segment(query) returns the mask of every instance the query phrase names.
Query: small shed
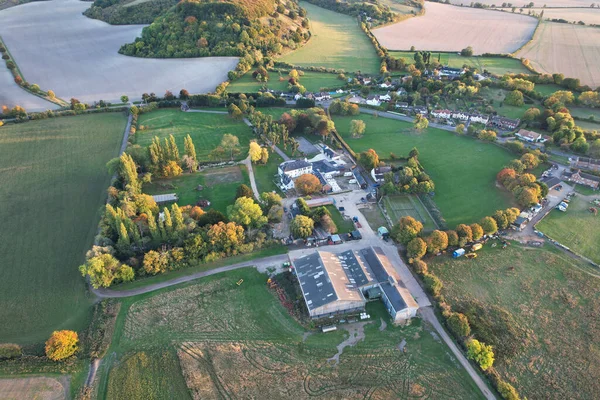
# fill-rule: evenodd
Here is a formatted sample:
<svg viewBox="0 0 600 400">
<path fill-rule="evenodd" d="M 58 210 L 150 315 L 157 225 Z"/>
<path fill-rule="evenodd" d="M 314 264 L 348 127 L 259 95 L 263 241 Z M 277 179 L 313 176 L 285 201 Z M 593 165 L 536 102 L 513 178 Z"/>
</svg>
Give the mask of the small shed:
<svg viewBox="0 0 600 400">
<path fill-rule="evenodd" d="M 379 236 L 383 238 L 384 237 L 389 237 L 389 232 L 387 228 L 383 226 L 380 226 L 377 231 Z"/>
<path fill-rule="evenodd" d="M 154 195 L 152 196 L 154 200 L 157 204 L 172 202 L 176 202 L 178 199 L 178 197 L 176 193 L 169 193 L 171 194 L 166 194 Z"/>
<path fill-rule="evenodd" d="M 334 244 L 339 244 L 343 243 L 343 241 L 339 235 L 335 234 L 336 235 L 332 235 L 329 237 L 329 241 Z"/>
</svg>

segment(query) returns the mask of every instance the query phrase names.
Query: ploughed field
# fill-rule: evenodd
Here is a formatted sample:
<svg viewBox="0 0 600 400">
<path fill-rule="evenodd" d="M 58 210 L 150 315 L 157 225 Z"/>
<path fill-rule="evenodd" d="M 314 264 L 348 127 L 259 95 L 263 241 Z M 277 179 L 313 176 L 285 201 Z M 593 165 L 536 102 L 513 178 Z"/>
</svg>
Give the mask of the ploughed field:
<svg viewBox="0 0 600 400">
<path fill-rule="evenodd" d="M 542 22 L 531 43 L 518 52 L 516 56 L 529 59 L 533 67 L 541 73 L 562 73 L 566 77 L 579 78 L 582 84 L 588 85 L 594 89 L 600 86 L 600 46 L 600 28 L 569 24 L 546 22 Z"/>
<path fill-rule="evenodd" d="M 125 56 L 117 53 L 121 45 L 133 41 L 141 32 L 143 25 L 112 26 L 100 21 L 87 18 L 81 14 L 89 7 L 91 3 L 75 0 L 53 0 L 26 4 L 0 11 L 0 33 L 27 81 L 38 84 L 43 90 L 53 90 L 57 96 L 68 100 L 73 97 L 85 102 L 100 100 L 117 102 L 121 95 L 128 95 L 131 99 L 140 98 L 142 93 L 154 92 L 158 95 L 163 95 L 167 89 L 177 94 L 182 87 L 193 93 L 212 91 L 221 82 L 227 79 L 227 72 L 235 67 L 238 58 L 224 57 L 185 59 L 144 59 Z M 17 98 L 16 103 L 23 102 L 30 95 L 25 93 L 22 100 Z"/>
<path fill-rule="evenodd" d="M 0 281 L 0 342 L 32 343 L 46 340 L 52 331 L 60 328 L 78 330 L 86 326 L 90 301 L 86 294 L 85 283 L 77 268 L 84 260 L 84 254 L 89 248 L 97 231 L 97 225 L 110 178 L 105 165 L 112 158 L 117 156 L 126 122 L 125 116 L 120 112 L 92 115 L 56 118 L 0 127 L 0 215 L 0 255 L 2 262 Z"/>
<path fill-rule="evenodd" d="M 381 44 L 391 50 L 407 50 L 414 46 L 418 50 L 445 51 L 459 51 L 468 46 L 472 47 L 476 55 L 486 53 L 500 54 L 514 52 L 527 42 L 533 34 L 538 21 L 528 16 L 471 8 L 463 8 L 439 3 L 427 2 L 425 6 L 426 11 L 424 16 L 413 18 L 380 28 L 374 29 L 373 32 Z"/>
<path fill-rule="evenodd" d="M 17 85 L 14 80 L 12 73 L 5 66 L 3 60 L 0 64 L 0 86 L 2 89 L 0 92 L 0 107 L 5 106 L 12 108 L 17 105 L 23 107 L 28 111 L 41 111 L 57 109 L 59 106 L 27 92 Z"/>
</svg>

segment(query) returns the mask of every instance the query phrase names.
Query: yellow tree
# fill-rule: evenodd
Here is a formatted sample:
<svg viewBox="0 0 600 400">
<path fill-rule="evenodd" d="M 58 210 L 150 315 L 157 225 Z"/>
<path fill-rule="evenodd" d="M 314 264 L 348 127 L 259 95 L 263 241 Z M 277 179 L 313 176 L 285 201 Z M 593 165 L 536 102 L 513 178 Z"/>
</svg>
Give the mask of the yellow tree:
<svg viewBox="0 0 600 400">
<path fill-rule="evenodd" d="M 261 160 L 262 149 L 258 143 L 254 141 L 251 141 L 249 145 L 249 155 L 252 162 L 255 163 Z"/>
<path fill-rule="evenodd" d="M 73 355 L 78 349 L 79 342 L 77 333 L 69 330 L 63 330 L 59 331 L 54 331 L 53 333 L 46 343 L 45 348 L 46 356 L 52 360 L 59 361 L 67 358 Z"/>
</svg>

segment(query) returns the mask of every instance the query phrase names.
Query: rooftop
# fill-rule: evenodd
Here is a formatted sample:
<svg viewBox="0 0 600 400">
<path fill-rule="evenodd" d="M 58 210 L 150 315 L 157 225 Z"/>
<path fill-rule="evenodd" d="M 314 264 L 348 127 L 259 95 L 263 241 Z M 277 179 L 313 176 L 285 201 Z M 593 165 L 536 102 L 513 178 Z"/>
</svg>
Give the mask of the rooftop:
<svg viewBox="0 0 600 400">
<path fill-rule="evenodd" d="M 542 135 L 539 133 L 523 129 L 520 129 L 517 134 L 518 135 L 522 137 L 527 138 L 533 140 L 537 140 Z"/>
<path fill-rule="evenodd" d="M 166 194 L 154 195 L 152 196 L 155 202 L 158 203 L 170 202 L 174 202 L 178 200 L 177 194 L 175 193 L 169 193 L 171 194 Z"/>
<path fill-rule="evenodd" d="M 380 285 L 383 291 L 396 311 L 399 311 L 407 308 L 407 305 L 399 291 L 399 287 L 388 282 L 387 282 Z"/>
<path fill-rule="evenodd" d="M 291 161 L 286 161 L 280 164 L 279 168 L 280 168 L 285 172 L 289 172 L 309 167 L 312 165 L 307 161 L 305 160 L 289 160 Z"/>
</svg>

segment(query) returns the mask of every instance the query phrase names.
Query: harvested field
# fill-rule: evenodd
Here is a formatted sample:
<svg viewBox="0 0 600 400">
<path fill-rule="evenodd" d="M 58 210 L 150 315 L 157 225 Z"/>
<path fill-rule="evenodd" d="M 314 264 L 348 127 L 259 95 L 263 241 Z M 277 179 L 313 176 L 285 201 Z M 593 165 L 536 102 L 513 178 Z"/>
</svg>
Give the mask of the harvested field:
<svg viewBox="0 0 600 400">
<path fill-rule="evenodd" d="M 588 3 L 587 8 L 532 8 L 531 10 L 537 14 L 544 12 L 543 18 L 544 20 L 551 19 L 563 19 L 571 23 L 577 23 L 582 20 L 586 25 L 595 24 L 600 24 L 600 9 L 596 8 L 590 8 Z M 504 9 L 510 13 L 511 9 Z"/>
<path fill-rule="evenodd" d="M 480 9 L 456 7 L 438 3 L 427 2 L 425 15 L 373 30 L 373 32 L 381 44 L 391 50 L 407 50 L 413 46 L 418 50 L 445 51 L 459 51 L 468 46 L 473 46 L 474 54 L 493 53 L 510 53 L 517 50 L 532 37 L 538 20 L 530 17 Z"/>
<path fill-rule="evenodd" d="M 115 102 L 124 94 L 133 99 L 139 99 L 144 92 L 162 95 L 167 89 L 177 94 L 182 87 L 193 93 L 212 91 L 218 83 L 226 80 L 228 71 L 235 67 L 238 58 L 224 57 L 193 59 L 144 59 L 124 56 L 117 53 L 121 45 L 133 41 L 141 32 L 143 25 L 112 26 L 100 21 L 87 18 L 81 14 L 91 4 L 76 0 L 52 0 L 21 5 L 0 12 L 0 33 L 26 79 L 31 83 L 37 83 L 45 90 L 53 90 L 58 97 L 67 99 L 74 97 L 82 101 L 89 102 L 102 99 Z"/>
<path fill-rule="evenodd" d="M 507 249 L 493 248 L 489 242 L 473 261 L 462 257 L 454 260 L 447 256 L 426 259 L 429 267 L 444 283 L 442 294 L 453 308 L 468 315 L 473 333 L 479 339 L 493 346 L 496 356 L 495 367 L 502 377 L 517 388 L 522 398 L 551 400 L 576 399 L 596 399 L 600 390 L 600 359 L 597 352 L 600 347 L 600 326 L 597 322 L 600 317 L 600 278 L 598 270 L 578 262 L 553 247 L 525 248 L 513 242 Z"/>
<path fill-rule="evenodd" d="M 56 110 L 59 106 L 27 92 L 17 85 L 14 81 L 12 73 L 6 68 L 3 62 L 0 65 L 0 86 L 2 89 L 0 92 L 0 107 L 5 105 L 11 108 L 18 104 L 23 107 L 28 111 L 44 111 L 49 109 Z"/>
<path fill-rule="evenodd" d="M 318 66 L 345 70 L 347 72 L 355 72 L 359 70 L 364 73 L 373 74 L 379 73 L 380 63 L 374 47 L 366 35 L 360 28 L 355 18 L 316 6 L 302 1 L 301 6 L 307 10 L 307 15 L 310 20 L 312 36 L 306 45 L 282 57 L 281 61 L 302 66 Z"/>
<path fill-rule="evenodd" d="M 593 2 L 589 0 L 546 0 L 542 3 L 548 7 L 582 7 L 586 8 L 590 6 Z M 494 0 L 480 0 L 479 3 L 489 6 L 495 5 L 499 7 L 502 3 Z M 449 0 L 452 4 L 469 6 L 471 2 L 464 0 Z M 513 3 L 517 9 L 518 13 L 518 7 L 523 7 L 527 2 L 523 1 L 518 3 Z M 540 3 L 534 3 L 534 5 L 542 5 L 540 1 Z M 524 8 L 524 9 L 526 13 L 526 9 Z"/>
<path fill-rule="evenodd" d="M 481 397 L 479 391 L 445 346 L 436 340 L 429 328 L 416 319 L 407 327 L 393 326 L 382 303 L 370 303 L 368 311 L 373 318 L 364 325 L 364 339 L 344 348 L 337 364 L 329 360 L 337 353 L 336 346 L 350 338 L 342 324 L 336 332 L 325 334 L 312 331 L 310 335 L 291 317 L 273 292 L 266 287 L 266 276 L 249 268 L 207 277 L 199 283 L 124 300 L 127 308 L 121 315 L 123 333 L 116 350 L 121 355 L 110 373 L 109 398 L 111 393 L 118 393 L 121 398 L 138 398 L 142 390 L 166 389 L 164 376 L 168 376 L 178 392 L 182 390 L 179 383 L 183 377 L 194 399 L 246 398 L 267 399 L 308 399 L 317 396 L 329 399 L 362 399 L 463 398 L 476 399 Z M 148 356 L 147 371 L 133 365 L 131 374 L 123 368 L 132 359 L 140 359 L 140 353 Z M 165 347 L 177 352 L 179 365 L 173 362 L 171 355 L 164 361 L 157 359 L 158 347 L 163 354 Z M 114 376 L 142 376 L 143 385 L 129 379 L 113 379 Z M 242 278 L 243 284 L 235 285 Z"/>
<path fill-rule="evenodd" d="M 517 57 L 522 57 L 530 60 L 533 67 L 540 72 L 547 73 L 562 73 L 567 77 L 579 78 L 581 82 L 594 88 L 600 86 L 600 47 L 600 28 L 569 24 L 543 22 L 538 29 L 532 42 L 517 53 Z"/>
<path fill-rule="evenodd" d="M 61 382 L 56 379 L 48 377 L 30 377 L 28 378 L 20 378 L 0 379 L 0 399 L 6 400 L 19 399 L 52 400 L 63 400 L 69 398 L 69 394 Z"/>
</svg>

